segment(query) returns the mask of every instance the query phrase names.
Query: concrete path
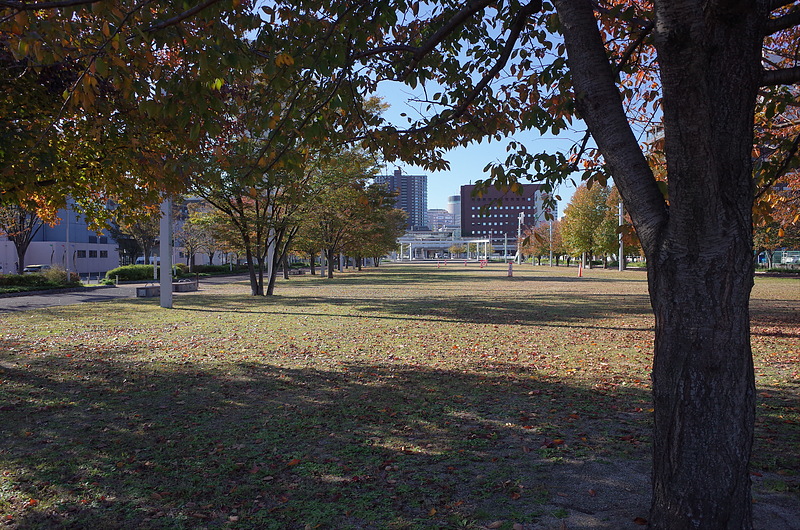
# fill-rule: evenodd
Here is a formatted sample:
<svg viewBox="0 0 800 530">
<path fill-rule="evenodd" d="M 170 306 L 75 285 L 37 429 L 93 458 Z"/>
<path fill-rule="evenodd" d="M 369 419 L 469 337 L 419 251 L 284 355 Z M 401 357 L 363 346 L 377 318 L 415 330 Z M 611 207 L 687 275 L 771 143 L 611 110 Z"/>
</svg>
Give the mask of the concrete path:
<svg viewBox="0 0 800 530">
<path fill-rule="evenodd" d="M 136 297 L 136 287 L 145 286 L 145 282 L 139 283 L 127 283 L 116 286 L 89 286 L 85 289 L 78 291 L 56 292 L 37 292 L 12 296 L 0 297 L 0 312 L 23 311 L 55 306 L 70 305 L 88 302 L 99 302 L 119 299 L 132 298 Z M 200 290 L 205 285 L 215 285 L 247 280 L 247 275 L 233 275 L 229 276 L 214 276 L 200 279 Z"/>
</svg>

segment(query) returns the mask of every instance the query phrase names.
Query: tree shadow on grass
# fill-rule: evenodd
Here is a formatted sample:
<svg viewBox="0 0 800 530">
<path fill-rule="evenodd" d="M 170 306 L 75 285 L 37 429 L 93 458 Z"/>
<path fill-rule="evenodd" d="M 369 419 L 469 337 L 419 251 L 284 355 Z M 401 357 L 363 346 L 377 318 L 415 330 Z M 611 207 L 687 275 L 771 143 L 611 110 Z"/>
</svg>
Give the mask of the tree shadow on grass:
<svg viewBox="0 0 800 530">
<path fill-rule="evenodd" d="M 493 363 L 455 371 L 405 365 L 342 365 L 335 369 L 288 368 L 258 363 L 200 364 L 188 358 L 184 363 L 138 362 L 125 350 L 103 349 L 70 357 L 41 354 L 27 355 L 36 345 L 16 343 L 15 351 L 0 358 L 2 405 L 0 412 L 0 509 L 11 528 L 192 528 L 196 527 L 271 528 L 446 528 L 483 525 L 500 520 L 539 527 L 635 528 L 634 518 L 646 515 L 648 504 L 649 394 L 645 389 L 573 384 L 547 379 L 521 366 Z"/>
<path fill-rule="evenodd" d="M 510 324 L 528 326 L 591 326 L 596 329 L 634 330 L 651 331 L 652 327 L 622 327 L 603 324 L 618 318 L 651 318 L 648 297 L 641 295 L 545 295 L 524 299 L 512 299 L 506 298 L 488 299 L 466 295 L 443 298 L 416 294 L 412 297 L 402 298 L 314 296 L 278 297 L 262 299 L 243 298 L 235 295 L 219 295 L 183 297 L 175 305 L 175 309 L 193 311 L 295 314 L 299 316 L 331 316 L 331 306 L 341 308 L 335 312 L 339 317 L 439 321 L 484 324 Z"/>
</svg>

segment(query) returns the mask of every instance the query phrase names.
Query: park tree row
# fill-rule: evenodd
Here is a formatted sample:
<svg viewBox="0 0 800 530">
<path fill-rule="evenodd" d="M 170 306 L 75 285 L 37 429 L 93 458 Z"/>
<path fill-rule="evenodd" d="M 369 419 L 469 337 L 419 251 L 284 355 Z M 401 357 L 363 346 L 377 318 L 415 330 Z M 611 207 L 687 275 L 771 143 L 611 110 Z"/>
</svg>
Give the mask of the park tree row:
<svg viewBox="0 0 800 530">
<path fill-rule="evenodd" d="M 276 0 L 265 5 L 239 0 L 211 0 L 193 5 L 155 0 L 151 2 L 80 0 L 61 2 L 21 2 L 0 0 L 0 117 L 0 198 L 31 204 L 45 216 L 70 194 L 90 212 L 114 198 L 128 204 L 211 184 L 231 174 L 244 190 L 282 171 L 298 180 L 308 157 L 354 140 L 389 160 L 400 159 L 431 171 L 447 169 L 447 150 L 530 131 L 547 136 L 582 127 L 587 133 L 565 152 L 541 153 L 511 141 L 507 159 L 488 165 L 486 184 L 509 190 L 524 179 L 542 179 L 545 193 L 572 176 L 601 185 L 613 177 L 647 259 L 651 304 L 655 313 L 653 501 L 649 519 L 651 528 L 752 528 L 749 465 L 755 417 L 755 386 L 750 339 L 749 297 L 753 281 L 753 225 L 778 203 L 773 184 L 786 180 L 798 166 L 797 86 L 800 76 L 798 1 L 794 0 L 517 0 L 429 1 Z M 388 123 L 366 103 L 384 81 L 403 84 L 412 99 L 407 126 Z M 652 123 L 659 124 L 657 149 L 640 143 Z"/>
</svg>

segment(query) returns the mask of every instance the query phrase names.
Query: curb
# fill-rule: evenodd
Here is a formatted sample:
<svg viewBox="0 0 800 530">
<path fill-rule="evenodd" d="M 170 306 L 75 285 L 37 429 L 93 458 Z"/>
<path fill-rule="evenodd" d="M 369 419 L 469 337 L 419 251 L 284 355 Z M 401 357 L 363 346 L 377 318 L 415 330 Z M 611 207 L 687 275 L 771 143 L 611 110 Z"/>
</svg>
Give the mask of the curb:
<svg viewBox="0 0 800 530">
<path fill-rule="evenodd" d="M 0 298 L 9 298 L 47 294 L 59 294 L 75 292 L 83 292 L 106 288 L 113 288 L 117 286 L 113 285 L 98 285 L 96 286 L 86 286 L 71 288 L 60 288 L 31 291 L 27 291 L 12 293 L 4 293 L 0 294 Z"/>
</svg>

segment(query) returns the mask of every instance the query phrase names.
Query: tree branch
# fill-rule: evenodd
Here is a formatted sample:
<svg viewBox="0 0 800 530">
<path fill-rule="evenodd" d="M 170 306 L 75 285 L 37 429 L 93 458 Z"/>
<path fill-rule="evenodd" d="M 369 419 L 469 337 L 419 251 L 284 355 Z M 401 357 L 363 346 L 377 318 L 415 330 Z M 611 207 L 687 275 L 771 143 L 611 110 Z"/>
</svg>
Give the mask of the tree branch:
<svg viewBox="0 0 800 530">
<path fill-rule="evenodd" d="M 789 85 L 792 84 L 800 83 L 800 67 L 789 68 L 772 70 L 763 70 L 760 86 Z"/>
<path fill-rule="evenodd" d="M 655 25 L 653 21 L 648 21 L 642 26 L 642 31 L 636 39 L 631 42 L 614 68 L 614 72 L 615 76 L 618 75 L 630 59 L 635 51 L 644 41 L 654 28 Z"/>
<path fill-rule="evenodd" d="M 221 0 L 206 0 L 206 1 L 171 18 L 149 27 L 144 31 L 148 33 L 156 31 L 175 25 L 214 4 Z"/>
<path fill-rule="evenodd" d="M 800 146 L 800 135 L 795 137 L 795 138 L 781 164 L 768 183 L 764 185 L 760 191 L 759 190 L 753 199 L 757 200 L 767 192 L 781 177 L 785 175 L 789 168 L 792 161 L 797 153 Z"/>
<path fill-rule="evenodd" d="M 413 134 L 425 131 L 447 122 L 451 122 L 463 116 L 469 106 L 498 73 L 505 67 L 513 51 L 515 45 L 530 16 L 542 9 L 542 0 L 533 0 L 518 11 L 512 23 L 509 36 L 495 64 L 481 79 L 462 102 L 445 116 L 441 114 L 429 124 L 423 127 L 400 131 L 403 134 Z"/>
<path fill-rule="evenodd" d="M 52 9 L 64 7 L 70 7 L 93 4 L 102 1 L 100 0 L 66 0 L 46 2 L 24 2 L 4 0 L 0 0 L 0 8 L 9 8 L 21 11 L 41 10 L 46 9 Z"/>
<path fill-rule="evenodd" d="M 794 3 L 795 0 L 772 0 L 769 2 L 768 9 L 770 12 Z"/>
<path fill-rule="evenodd" d="M 668 217 L 666 204 L 647 161 L 629 124 L 615 80 L 614 65 L 610 63 L 595 17 L 593 3 L 589 0 L 553 0 L 554 4 L 561 22 L 575 94 L 575 104 L 585 122 L 606 162 L 631 216 L 644 248 L 649 255 L 655 255 L 660 233 L 666 225 Z"/>
<path fill-rule="evenodd" d="M 415 50 L 413 59 L 404 72 L 398 79 L 403 80 L 408 77 L 425 55 L 429 53 L 447 36 L 463 24 L 467 19 L 494 2 L 494 0 L 472 0 L 468 5 L 463 8 L 444 25 Z"/>
<path fill-rule="evenodd" d="M 797 9 L 780 17 L 767 19 L 764 30 L 764 35 L 771 35 L 777 32 L 794 27 L 795 26 L 800 25 L 800 9 Z"/>
</svg>

